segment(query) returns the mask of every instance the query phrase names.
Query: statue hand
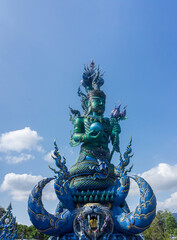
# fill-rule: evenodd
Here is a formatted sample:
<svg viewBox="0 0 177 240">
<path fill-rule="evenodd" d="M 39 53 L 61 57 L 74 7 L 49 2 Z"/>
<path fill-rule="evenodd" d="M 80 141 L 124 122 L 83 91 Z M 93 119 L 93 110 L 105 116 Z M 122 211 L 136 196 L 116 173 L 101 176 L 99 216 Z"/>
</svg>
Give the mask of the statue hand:
<svg viewBox="0 0 177 240">
<path fill-rule="evenodd" d="M 118 132 L 118 135 L 121 131 L 120 126 L 117 122 L 117 124 L 114 124 L 112 132 L 115 134 L 117 134 Z"/>
<path fill-rule="evenodd" d="M 94 131 L 93 129 L 92 131 L 90 131 L 87 135 L 86 139 L 89 141 L 96 141 L 102 136 L 103 132 L 101 131 L 100 131 L 95 135 L 93 135 Z"/>
</svg>

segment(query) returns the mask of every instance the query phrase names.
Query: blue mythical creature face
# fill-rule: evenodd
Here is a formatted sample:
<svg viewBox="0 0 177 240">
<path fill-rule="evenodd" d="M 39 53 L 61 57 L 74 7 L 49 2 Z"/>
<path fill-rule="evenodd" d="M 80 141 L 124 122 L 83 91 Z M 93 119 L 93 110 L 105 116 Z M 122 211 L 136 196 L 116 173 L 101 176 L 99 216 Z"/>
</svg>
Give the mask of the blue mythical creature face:
<svg viewBox="0 0 177 240">
<path fill-rule="evenodd" d="M 100 204 L 96 203 L 89 203 L 84 205 L 84 207 L 80 208 L 76 217 L 74 221 L 74 230 L 76 234 L 80 238 L 84 235 L 89 239 L 97 239 L 104 235 L 105 233 L 110 235 L 113 231 L 114 224 L 109 210 L 108 208 L 104 207 Z"/>
</svg>

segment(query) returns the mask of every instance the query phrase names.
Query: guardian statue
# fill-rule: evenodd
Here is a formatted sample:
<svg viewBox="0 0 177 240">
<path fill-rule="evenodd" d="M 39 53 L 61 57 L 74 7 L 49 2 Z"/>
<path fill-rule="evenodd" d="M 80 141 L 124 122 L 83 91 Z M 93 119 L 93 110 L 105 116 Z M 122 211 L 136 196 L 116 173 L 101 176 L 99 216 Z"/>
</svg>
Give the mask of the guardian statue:
<svg viewBox="0 0 177 240">
<path fill-rule="evenodd" d="M 70 107 L 70 120 L 74 126 L 74 130 L 70 138 L 70 145 L 73 147 L 80 145 L 80 152 L 75 164 L 68 170 L 66 163 L 66 159 L 61 157 L 56 141 L 54 143 L 55 149 L 52 156 L 56 165 L 57 169 L 50 167 L 55 174 L 54 177 L 43 179 L 34 187 L 29 197 L 28 204 L 28 211 L 31 221 L 38 231 L 47 235 L 54 240 L 60 239 L 63 240 L 68 239 L 103 240 L 108 239 L 113 240 L 117 239 L 121 240 L 143 240 L 141 233 L 149 227 L 155 216 L 156 212 L 156 198 L 149 184 L 142 178 L 136 175 L 129 175 L 132 167 L 128 167 L 132 156 L 131 151 L 132 140 L 131 138 L 123 157 L 120 152 L 119 141 L 119 136 L 121 132 L 120 121 L 126 119 L 126 106 L 121 112 L 121 105 L 115 107 L 111 113 L 110 118 L 104 117 L 106 98 L 105 93 L 100 89 L 104 83 L 103 76 L 99 67 L 96 67 L 92 59 L 90 66 L 85 66 L 82 76 L 81 85 L 78 90 L 78 94 L 80 98 L 83 113 Z M 42 201 L 42 192 L 45 185 L 54 179 L 54 189 L 59 201 L 55 214 L 50 214 L 44 207 Z M 138 205 L 134 211 L 130 210 L 126 201 L 127 196 L 130 188 L 130 179 L 136 182 L 140 191 L 140 200 Z M 120 154 L 118 166 L 114 166 L 111 162 L 112 157 L 115 152 Z M 85 92 L 80 87 L 84 88 Z"/>
</svg>

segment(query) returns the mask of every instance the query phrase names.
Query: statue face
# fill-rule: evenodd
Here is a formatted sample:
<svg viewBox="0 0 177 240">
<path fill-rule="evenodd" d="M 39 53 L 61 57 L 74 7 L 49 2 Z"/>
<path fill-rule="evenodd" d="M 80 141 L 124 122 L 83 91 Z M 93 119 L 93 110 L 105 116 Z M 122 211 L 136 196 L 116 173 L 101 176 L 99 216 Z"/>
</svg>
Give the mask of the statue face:
<svg viewBox="0 0 177 240">
<path fill-rule="evenodd" d="M 84 235 L 84 239 L 88 238 L 89 239 L 99 239 L 105 235 L 106 234 L 110 235 L 113 231 L 114 225 L 112 217 L 109 209 L 104 207 L 100 204 L 95 203 L 91 203 L 89 204 L 85 204 L 82 209 L 83 210 L 78 211 L 78 213 L 75 218 L 73 226 L 74 226 L 74 231 L 79 238 Z M 84 228 L 80 227 L 84 224 Z"/>
<path fill-rule="evenodd" d="M 98 115 L 102 115 L 104 113 L 105 109 L 105 98 L 95 96 L 90 99 L 90 103 L 92 111 L 98 114 Z"/>
</svg>

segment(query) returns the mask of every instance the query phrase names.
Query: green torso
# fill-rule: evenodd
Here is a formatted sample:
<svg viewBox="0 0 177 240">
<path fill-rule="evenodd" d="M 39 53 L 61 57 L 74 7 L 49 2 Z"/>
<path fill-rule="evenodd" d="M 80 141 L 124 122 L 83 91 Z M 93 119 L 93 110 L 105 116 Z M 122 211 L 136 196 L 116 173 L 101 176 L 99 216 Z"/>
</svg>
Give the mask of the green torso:
<svg viewBox="0 0 177 240">
<path fill-rule="evenodd" d="M 84 160 L 87 158 L 85 157 L 90 157 L 107 161 L 109 161 L 110 157 L 110 152 L 108 146 L 110 140 L 113 142 L 120 132 L 121 131 L 115 133 L 114 130 L 114 123 L 113 125 L 109 118 L 100 117 L 86 116 L 82 116 L 80 117 L 79 117 L 75 120 L 73 137 L 74 141 L 79 142 L 77 143 L 82 143 L 81 147 L 81 151 L 78 160 L 79 162 Z M 101 135 L 93 140 L 91 140 L 87 139 L 88 134 L 92 131 L 92 127 L 96 124 L 95 123 L 101 128 L 100 134 Z M 91 135 L 94 136 L 99 132 L 92 132 Z"/>
<path fill-rule="evenodd" d="M 91 148 L 94 147 L 94 148 L 98 148 L 103 147 L 101 148 L 108 149 L 109 137 L 111 133 L 111 126 L 108 118 L 104 118 L 96 119 L 90 116 L 83 118 L 84 131 L 86 134 L 89 133 L 91 127 L 93 123 L 99 123 L 102 127 L 102 135 L 101 137 L 96 140 L 98 141 L 86 143 L 85 142 L 82 146 L 88 147 L 87 146 Z"/>
</svg>

